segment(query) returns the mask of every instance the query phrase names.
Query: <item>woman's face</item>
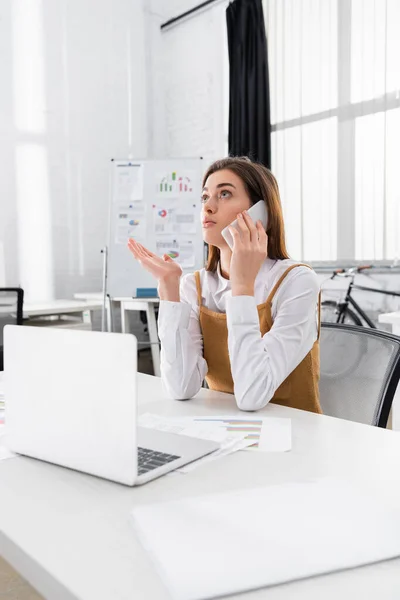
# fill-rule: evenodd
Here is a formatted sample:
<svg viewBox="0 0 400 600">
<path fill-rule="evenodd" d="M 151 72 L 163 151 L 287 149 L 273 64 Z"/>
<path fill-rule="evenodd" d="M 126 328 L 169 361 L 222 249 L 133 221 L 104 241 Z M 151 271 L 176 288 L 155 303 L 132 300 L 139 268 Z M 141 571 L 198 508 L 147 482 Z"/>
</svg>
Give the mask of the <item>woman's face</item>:
<svg viewBox="0 0 400 600">
<path fill-rule="evenodd" d="M 202 194 L 202 208 L 201 215 L 203 231 L 203 238 L 205 242 L 219 248 L 226 246 L 227 244 L 221 234 L 222 230 L 235 220 L 239 213 L 250 208 L 251 201 L 245 190 L 244 184 L 240 177 L 228 169 L 224 169 L 216 172 L 209 176 L 205 183 Z"/>
</svg>

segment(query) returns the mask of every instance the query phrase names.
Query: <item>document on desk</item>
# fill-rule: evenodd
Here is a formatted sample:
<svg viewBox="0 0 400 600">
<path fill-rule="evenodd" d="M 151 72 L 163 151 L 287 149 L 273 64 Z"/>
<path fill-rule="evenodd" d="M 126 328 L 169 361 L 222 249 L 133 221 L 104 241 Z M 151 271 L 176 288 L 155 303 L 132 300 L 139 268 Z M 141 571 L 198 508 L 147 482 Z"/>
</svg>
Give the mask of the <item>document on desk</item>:
<svg viewBox="0 0 400 600">
<path fill-rule="evenodd" d="M 173 598 L 177 600 L 201 600 L 279 584 L 312 576 L 360 566 L 400 556 L 400 513 L 398 509 L 383 507 L 380 499 L 345 482 L 329 479 L 299 483 L 291 483 L 203 496 L 150 505 L 136 506 L 132 512 L 134 526 L 144 547 L 148 551 Z"/>
<path fill-rule="evenodd" d="M 291 450 L 291 419 L 286 418 L 228 415 L 207 417 L 203 416 L 188 417 L 185 421 L 200 424 L 214 425 L 230 433 L 242 433 L 249 442 L 249 449 L 267 452 L 285 452 Z"/>
<path fill-rule="evenodd" d="M 4 407 L 5 409 L 4 400 L 4 371 L 0 371 L 0 426 L 5 424 L 4 423 L 4 412 L 5 414 Z"/>
<path fill-rule="evenodd" d="M 245 432 L 229 432 L 215 423 L 197 422 L 193 419 L 181 418 L 169 418 L 149 413 L 139 416 L 139 426 L 198 438 L 219 442 L 220 448 L 214 452 L 206 456 L 180 468 L 173 472 L 187 473 L 206 463 L 231 453 L 248 447 L 254 442 L 247 440 Z"/>
<path fill-rule="evenodd" d="M 4 372 L 2 371 L 0 371 L 0 406 L 3 405 L 4 405 Z"/>
<path fill-rule="evenodd" d="M 3 460 L 16 457 L 17 455 L 8 449 L 6 445 L 4 444 L 5 434 L 5 426 L 2 424 L 0 424 L 0 460 Z"/>
</svg>

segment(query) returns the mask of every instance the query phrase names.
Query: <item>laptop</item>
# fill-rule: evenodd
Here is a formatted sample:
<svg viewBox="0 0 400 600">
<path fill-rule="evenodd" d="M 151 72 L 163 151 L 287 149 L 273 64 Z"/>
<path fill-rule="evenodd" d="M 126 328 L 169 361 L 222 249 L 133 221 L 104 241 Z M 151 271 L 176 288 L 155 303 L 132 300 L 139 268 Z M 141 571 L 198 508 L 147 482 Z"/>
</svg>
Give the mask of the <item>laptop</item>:
<svg viewBox="0 0 400 600">
<path fill-rule="evenodd" d="M 4 328 L 5 388 L 5 415 L 7 446 L 14 452 L 131 486 L 145 483 L 217 450 L 220 446 L 214 442 L 161 431 L 137 427 L 137 340 L 132 334 L 106 333 L 65 329 L 8 325 Z"/>
</svg>

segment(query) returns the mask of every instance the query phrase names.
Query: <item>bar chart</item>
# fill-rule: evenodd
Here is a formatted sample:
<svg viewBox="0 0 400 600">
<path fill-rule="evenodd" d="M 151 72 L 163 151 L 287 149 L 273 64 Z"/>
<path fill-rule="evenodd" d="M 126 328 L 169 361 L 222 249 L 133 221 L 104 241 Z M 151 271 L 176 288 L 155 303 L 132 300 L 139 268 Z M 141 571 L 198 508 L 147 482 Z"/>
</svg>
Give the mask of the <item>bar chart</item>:
<svg viewBox="0 0 400 600">
<path fill-rule="evenodd" d="M 156 188 L 157 193 L 161 195 L 165 194 L 172 195 L 177 195 L 191 193 L 193 192 L 192 178 L 188 175 L 178 174 L 177 171 L 173 171 L 160 177 L 161 178 L 157 181 Z"/>
<path fill-rule="evenodd" d="M 229 432 L 242 432 L 246 433 L 246 437 L 243 439 L 250 440 L 254 440 L 253 448 L 257 447 L 260 439 L 263 422 L 262 418 L 257 419 L 251 418 L 248 419 L 244 418 L 230 418 L 217 417 L 211 418 L 206 417 L 202 418 L 196 418 L 197 421 L 219 423 L 221 427 L 223 427 Z"/>
</svg>

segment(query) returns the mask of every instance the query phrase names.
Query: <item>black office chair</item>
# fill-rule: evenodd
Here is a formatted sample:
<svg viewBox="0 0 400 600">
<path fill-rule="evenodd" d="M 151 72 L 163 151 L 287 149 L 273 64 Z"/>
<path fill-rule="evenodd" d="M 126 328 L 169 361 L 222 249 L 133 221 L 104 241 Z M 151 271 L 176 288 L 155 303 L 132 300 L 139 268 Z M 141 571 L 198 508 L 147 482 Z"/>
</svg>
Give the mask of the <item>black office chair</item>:
<svg viewBox="0 0 400 600">
<path fill-rule="evenodd" d="M 23 321 L 23 303 L 24 293 L 22 288 L 0 288 L 0 371 L 2 371 L 4 367 L 3 352 L 3 329 L 5 325 L 10 324 L 22 325 Z"/>
<path fill-rule="evenodd" d="M 322 323 L 320 345 L 321 365 L 320 398 L 321 407 L 324 414 L 344 419 L 385 428 L 387 424 L 389 414 L 400 377 L 400 337 L 383 331 L 358 326 L 330 323 Z"/>
</svg>

